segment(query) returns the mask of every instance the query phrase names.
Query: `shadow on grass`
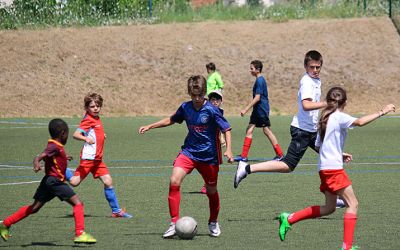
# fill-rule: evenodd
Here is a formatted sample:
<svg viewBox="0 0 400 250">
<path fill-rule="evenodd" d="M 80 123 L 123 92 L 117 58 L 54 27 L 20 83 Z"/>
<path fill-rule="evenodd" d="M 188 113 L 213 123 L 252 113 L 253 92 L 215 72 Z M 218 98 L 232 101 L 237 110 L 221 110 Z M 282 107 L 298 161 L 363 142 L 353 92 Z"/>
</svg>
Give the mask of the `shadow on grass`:
<svg viewBox="0 0 400 250">
<path fill-rule="evenodd" d="M 45 247 L 69 247 L 84 248 L 92 246 L 93 245 L 75 245 L 77 244 L 72 245 L 68 245 L 58 244 L 51 242 L 33 242 L 30 244 L 19 245 L 22 247 L 42 246 Z"/>
</svg>

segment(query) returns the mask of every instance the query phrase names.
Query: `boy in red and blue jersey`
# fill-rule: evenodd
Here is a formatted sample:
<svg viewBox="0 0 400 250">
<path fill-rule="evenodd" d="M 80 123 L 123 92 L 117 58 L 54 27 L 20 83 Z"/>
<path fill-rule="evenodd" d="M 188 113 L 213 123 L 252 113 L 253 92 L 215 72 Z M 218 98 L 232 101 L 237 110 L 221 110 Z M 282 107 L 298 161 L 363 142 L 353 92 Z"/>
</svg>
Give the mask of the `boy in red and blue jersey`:
<svg viewBox="0 0 400 250">
<path fill-rule="evenodd" d="M 218 108 L 214 106 L 204 98 L 206 91 L 206 79 L 202 76 L 198 75 L 196 76 L 191 76 L 188 81 L 188 92 L 192 100 L 181 104 L 177 111 L 171 116 L 149 125 L 140 127 L 138 132 L 142 134 L 151 129 L 169 126 L 175 123 L 181 123 L 185 121 L 188 129 L 188 133 L 180 152 L 175 160 L 173 164 L 173 170 L 170 179 L 169 194 L 168 199 L 171 222 L 169 227 L 163 235 L 163 238 L 172 238 L 176 233 L 175 228 L 175 224 L 179 218 L 179 209 L 181 196 L 180 187 L 186 175 L 191 173 L 195 168 L 200 173 L 206 183 L 207 195 L 209 199 L 210 216 L 208 222 L 209 231 L 210 236 L 215 237 L 219 236 L 221 232 L 219 225 L 217 221 L 220 207 L 220 201 L 217 189 L 217 185 L 219 166 L 222 162 L 222 157 L 219 133 L 225 133 L 226 139 L 226 151 L 224 154 L 228 159 L 229 163 L 233 161 L 233 157 L 231 147 L 231 126 L 223 116 Z"/>
<path fill-rule="evenodd" d="M 86 113 L 78 128 L 73 135 L 74 139 L 80 140 L 85 142 L 80 155 L 81 161 L 73 176 L 70 169 L 67 170 L 67 178 L 72 186 L 78 186 L 86 177 L 90 172 L 96 180 L 98 178 L 103 182 L 105 197 L 109 204 L 112 210 L 112 217 L 117 218 L 132 218 L 133 216 L 127 213 L 122 209 L 120 207 L 112 183 L 112 178 L 106 165 L 103 161 L 103 151 L 106 135 L 104 131 L 103 125 L 99 116 L 103 102 L 103 98 L 98 93 L 89 93 L 84 99 L 84 105 Z"/>
<path fill-rule="evenodd" d="M 7 241 L 10 236 L 9 229 L 12 225 L 32 214 L 38 212 L 44 204 L 50 201 L 55 197 L 58 197 L 61 201 L 65 201 L 73 206 L 73 212 L 75 223 L 75 234 L 74 243 L 96 243 L 96 240 L 89 234 L 84 232 L 84 207 L 82 202 L 69 185 L 65 183 L 65 175 L 67 167 L 67 161 L 72 159 L 72 157 L 68 156 L 64 150 L 64 146 L 67 142 L 69 129 L 67 124 L 62 119 L 52 119 L 49 124 L 49 131 L 52 139 L 48 140 L 47 148 L 33 159 L 34 171 L 37 172 L 43 168 L 39 162 L 43 160 L 45 163 L 45 174 L 34 196 L 34 203 L 29 206 L 23 206 L 18 211 L 4 219 L 0 224 L 0 233 L 3 240 Z"/>
</svg>

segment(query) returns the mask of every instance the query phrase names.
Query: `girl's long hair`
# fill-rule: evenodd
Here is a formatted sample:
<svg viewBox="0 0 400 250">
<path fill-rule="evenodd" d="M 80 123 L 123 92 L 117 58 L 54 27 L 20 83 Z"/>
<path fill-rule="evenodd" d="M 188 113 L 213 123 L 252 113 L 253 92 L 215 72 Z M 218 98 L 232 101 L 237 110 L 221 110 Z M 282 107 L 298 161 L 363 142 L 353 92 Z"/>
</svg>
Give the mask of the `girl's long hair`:
<svg viewBox="0 0 400 250">
<path fill-rule="evenodd" d="M 336 111 L 336 110 L 345 106 L 347 99 L 346 91 L 343 88 L 339 87 L 332 87 L 328 92 L 326 98 L 327 103 L 327 107 L 322 110 L 320 118 L 318 124 L 318 130 L 320 137 L 322 143 L 323 141 L 325 136 L 327 125 L 328 120 L 330 115 Z"/>
</svg>

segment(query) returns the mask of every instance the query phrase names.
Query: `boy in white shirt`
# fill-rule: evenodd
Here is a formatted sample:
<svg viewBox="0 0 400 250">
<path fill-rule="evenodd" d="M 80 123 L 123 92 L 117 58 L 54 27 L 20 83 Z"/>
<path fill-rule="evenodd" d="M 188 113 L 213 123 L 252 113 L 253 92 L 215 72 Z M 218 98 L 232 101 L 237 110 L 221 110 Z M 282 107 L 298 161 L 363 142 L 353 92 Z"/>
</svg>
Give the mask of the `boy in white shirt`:
<svg viewBox="0 0 400 250">
<path fill-rule="evenodd" d="M 298 94 L 298 113 L 294 116 L 291 124 L 290 131 L 292 138 L 286 155 L 279 161 L 274 160 L 250 165 L 243 161 L 239 161 L 234 181 L 234 187 L 237 188 L 239 184 L 248 174 L 258 172 L 275 172 L 288 173 L 294 170 L 309 146 L 316 151 L 315 142 L 317 135 L 317 126 L 319 109 L 326 107 L 326 102 L 320 102 L 321 92 L 321 81 L 319 77 L 323 62 L 322 56 L 318 51 L 312 50 L 306 53 L 304 61 L 305 73 L 301 79 Z"/>
</svg>

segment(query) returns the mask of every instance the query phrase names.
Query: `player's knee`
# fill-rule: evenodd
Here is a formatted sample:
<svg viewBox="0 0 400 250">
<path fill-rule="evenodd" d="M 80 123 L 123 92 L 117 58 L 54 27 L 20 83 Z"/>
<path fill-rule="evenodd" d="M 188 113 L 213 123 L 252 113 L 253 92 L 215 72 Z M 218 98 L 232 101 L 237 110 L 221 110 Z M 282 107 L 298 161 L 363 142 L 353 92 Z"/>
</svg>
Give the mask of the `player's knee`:
<svg viewBox="0 0 400 250">
<path fill-rule="evenodd" d="M 215 194 L 217 191 L 217 187 L 215 186 L 206 185 L 207 194 Z"/>
<path fill-rule="evenodd" d="M 74 176 L 69 180 L 69 184 L 74 187 L 79 186 L 80 182 L 80 177 L 76 176 Z"/>
</svg>

